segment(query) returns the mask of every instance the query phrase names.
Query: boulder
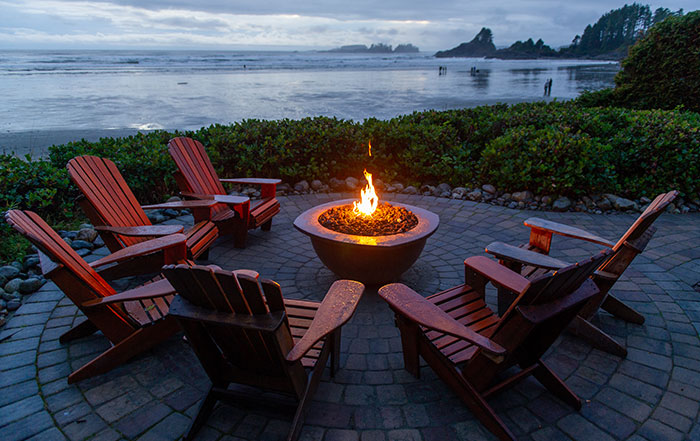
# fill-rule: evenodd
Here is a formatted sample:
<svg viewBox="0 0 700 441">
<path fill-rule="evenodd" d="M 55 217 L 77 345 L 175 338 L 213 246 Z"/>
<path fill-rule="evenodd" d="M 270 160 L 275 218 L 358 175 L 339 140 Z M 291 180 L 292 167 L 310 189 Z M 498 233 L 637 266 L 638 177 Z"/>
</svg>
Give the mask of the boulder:
<svg viewBox="0 0 700 441">
<path fill-rule="evenodd" d="M 513 209 L 519 208 L 518 207 L 518 203 L 514 201 L 512 201 L 508 204 L 508 208 Z"/>
<path fill-rule="evenodd" d="M 58 232 L 61 238 L 66 239 L 72 240 L 76 238 L 77 234 L 77 231 L 71 231 L 59 230 Z"/>
<path fill-rule="evenodd" d="M 14 278 L 5 284 L 4 289 L 7 293 L 14 293 L 19 291 L 21 284 L 23 280 L 19 278 Z"/>
<path fill-rule="evenodd" d="M 381 179 L 377 178 L 378 179 L 373 179 L 373 184 L 377 190 L 385 190 L 386 186 L 386 185 Z"/>
<path fill-rule="evenodd" d="M 409 186 L 405 188 L 404 188 L 402 192 L 406 194 L 408 194 L 413 195 L 418 194 L 418 190 L 413 186 Z"/>
<path fill-rule="evenodd" d="M 623 198 L 613 194 L 605 194 L 604 196 L 609 200 L 613 207 L 617 210 L 624 211 L 628 210 L 637 209 L 638 207 L 635 202 L 625 198 Z"/>
<path fill-rule="evenodd" d="M 528 191 L 522 191 L 518 192 L 514 192 L 511 197 L 514 201 L 519 202 L 528 202 L 532 200 L 533 196 L 532 192 Z"/>
<path fill-rule="evenodd" d="M 442 183 L 438 185 L 437 188 L 440 192 L 441 193 L 446 193 L 444 192 L 452 193 L 452 189 L 450 185 L 446 183 Z"/>
<path fill-rule="evenodd" d="M 305 180 L 302 180 L 294 184 L 294 190 L 301 193 L 306 192 L 308 191 L 310 187 L 309 183 Z"/>
<path fill-rule="evenodd" d="M 152 224 L 158 224 L 163 222 L 168 219 L 162 214 L 161 214 L 160 210 L 147 210 L 146 213 L 147 217 Z"/>
<path fill-rule="evenodd" d="M 465 187 L 454 187 L 456 188 L 452 189 L 452 193 L 453 195 L 456 194 L 460 196 L 460 197 L 466 195 L 468 191 L 467 190 Z"/>
<path fill-rule="evenodd" d="M 314 191 L 319 191 L 323 186 L 324 185 L 320 180 L 316 179 L 314 181 L 313 179 L 310 185 L 311 187 Z"/>
<path fill-rule="evenodd" d="M 172 196 L 166 201 L 169 202 L 180 202 L 181 200 L 181 198 L 177 196 Z"/>
<path fill-rule="evenodd" d="M 332 178 L 331 178 L 329 182 L 331 189 L 336 190 L 341 189 L 344 185 L 344 181 L 341 180 L 334 177 Z"/>
<path fill-rule="evenodd" d="M 601 197 L 596 203 L 597 207 L 601 209 L 602 210 L 607 211 L 612 209 L 612 204 L 609 199 L 605 197 Z"/>
<path fill-rule="evenodd" d="M 276 186 L 276 194 L 280 194 L 283 195 L 290 192 L 293 188 L 287 183 L 281 183 Z"/>
<path fill-rule="evenodd" d="M 427 196 L 428 195 L 435 195 L 436 189 L 436 187 L 429 185 L 422 185 L 420 188 L 420 193 Z"/>
<path fill-rule="evenodd" d="M 489 184 L 483 184 L 481 188 L 483 191 L 490 194 L 495 195 L 496 191 L 496 189 L 493 185 Z"/>
<path fill-rule="evenodd" d="M 79 256 L 84 257 L 90 254 L 91 252 L 91 250 L 86 248 L 80 248 L 82 249 L 77 249 L 76 252 Z"/>
<path fill-rule="evenodd" d="M 572 204 L 571 200 L 566 197 L 562 196 L 555 200 L 553 204 L 552 205 L 553 210 L 556 211 L 564 211 L 568 210 L 571 206 Z"/>
<path fill-rule="evenodd" d="M 40 262 L 38 255 L 30 255 L 25 257 L 25 259 L 24 263 L 26 268 L 29 269 L 38 266 Z"/>
<path fill-rule="evenodd" d="M 34 292 L 40 289 L 46 281 L 44 279 L 34 278 L 30 278 L 21 282 L 19 289 L 19 292 L 23 294 L 29 294 Z"/>
<path fill-rule="evenodd" d="M 357 178 L 351 177 L 347 177 L 345 180 L 345 188 L 350 191 L 356 190 L 359 186 L 359 181 Z"/>
<path fill-rule="evenodd" d="M 478 189 L 474 189 L 474 190 L 470 192 L 466 195 L 468 199 L 472 200 L 473 201 L 480 201 L 482 198 L 482 191 Z"/>
<path fill-rule="evenodd" d="M 105 244 L 102 238 L 98 236 L 93 242 L 93 245 L 95 248 L 99 248 L 104 246 Z"/>
<path fill-rule="evenodd" d="M 645 205 L 650 203 L 651 201 L 651 199 L 645 196 L 642 196 L 639 201 L 641 204 L 645 204 Z"/>
<path fill-rule="evenodd" d="M 20 269 L 10 265 L 8 265 L 0 267 L 0 276 L 9 279 L 16 277 L 20 272 Z"/>
<path fill-rule="evenodd" d="M 439 196 L 443 198 L 450 198 L 451 196 L 451 192 L 446 192 L 448 191 L 441 193 Z"/>
<path fill-rule="evenodd" d="M 545 206 L 549 206 L 552 203 L 553 199 L 551 196 L 545 195 L 544 197 L 543 195 L 540 202 Z"/>
<path fill-rule="evenodd" d="M 390 185 L 395 188 L 397 192 L 402 192 L 404 189 L 404 185 L 398 182 L 395 182 Z"/>
<path fill-rule="evenodd" d="M 7 302 L 7 307 L 8 311 L 14 311 L 18 309 L 21 305 L 21 304 L 20 300 L 16 299 L 14 299 Z"/>
<path fill-rule="evenodd" d="M 94 229 L 94 226 L 92 224 L 88 223 L 84 223 L 79 226 L 78 231 L 82 229 Z"/>
<path fill-rule="evenodd" d="M 163 209 L 163 214 L 171 218 L 177 217 L 179 214 L 180 213 L 176 210 L 172 209 L 165 209 L 164 211 Z"/>
<path fill-rule="evenodd" d="M 81 249 L 92 249 L 93 245 L 92 243 L 84 240 L 79 240 L 77 239 L 73 241 L 72 240 L 71 247 L 76 250 Z"/>
</svg>

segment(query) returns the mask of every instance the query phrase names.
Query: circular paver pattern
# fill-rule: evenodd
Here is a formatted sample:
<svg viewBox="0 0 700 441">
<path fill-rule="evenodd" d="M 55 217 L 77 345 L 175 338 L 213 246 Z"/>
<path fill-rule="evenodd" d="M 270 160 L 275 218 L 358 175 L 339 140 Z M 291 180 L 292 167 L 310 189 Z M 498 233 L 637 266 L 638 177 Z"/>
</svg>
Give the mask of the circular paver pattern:
<svg viewBox="0 0 700 441">
<path fill-rule="evenodd" d="M 488 400 L 508 426 L 521 440 L 607 440 L 611 439 L 664 440 L 700 439 L 698 415 L 700 396 L 700 294 L 692 288 L 700 279 L 700 215 L 664 215 L 655 223 L 658 231 L 643 254 L 636 259 L 612 292 L 646 316 L 645 325 L 631 325 L 600 312 L 595 323 L 625 345 L 629 352 L 626 360 L 607 354 L 574 337 L 564 334 L 544 359 L 585 402 L 578 413 L 545 391 L 533 378 Z M 103 376 L 69 386 L 65 379 L 70 372 L 109 347 L 101 334 L 62 345 L 57 338 L 81 318 L 74 305 L 50 282 L 28 300 L 0 333 L 0 439 L 95 440 L 139 439 L 170 440 L 182 436 L 210 384 L 187 344 L 179 336 Z M 470 440 L 493 439 L 455 395 L 425 365 L 418 380 L 404 370 L 400 342 L 391 311 L 374 292 L 366 292 L 353 319 L 343 328 L 341 368 L 333 379 L 326 375 L 316 392 L 300 440 Z M 428 209 L 440 215 L 440 228 L 429 240 L 418 262 L 403 276 L 402 281 L 425 296 L 463 282 L 463 259 L 483 253 L 484 246 L 495 240 L 517 244 L 527 240 L 529 230 L 521 224 L 528 217 L 537 216 L 581 227 L 613 240 L 620 236 L 637 217 L 633 215 L 598 216 L 582 213 L 546 213 L 522 211 L 464 201 L 419 196 L 389 195 L 391 199 Z M 227 269 L 249 268 L 281 284 L 285 297 L 320 300 L 336 277 L 317 260 L 308 238 L 291 227 L 294 218 L 309 207 L 352 195 L 327 194 L 281 197 L 282 212 L 274 218 L 272 232 L 252 231 L 246 250 L 233 249 L 230 239 L 220 239 L 210 253 L 209 260 Z M 292 416 L 289 410 L 241 403 L 218 406 L 197 440 L 284 440 Z M 598 251 L 598 246 L 555 236 L 552 256 L 572 262 Z M 493 292 L 488 295 L 489 304 L 496 306 Z"/>
</svg>

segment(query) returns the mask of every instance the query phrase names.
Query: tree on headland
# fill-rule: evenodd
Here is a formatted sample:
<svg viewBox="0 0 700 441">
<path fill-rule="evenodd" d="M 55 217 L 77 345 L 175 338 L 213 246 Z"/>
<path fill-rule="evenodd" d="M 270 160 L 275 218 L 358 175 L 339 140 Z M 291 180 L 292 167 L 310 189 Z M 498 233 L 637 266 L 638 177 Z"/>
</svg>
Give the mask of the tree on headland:
<svg viewBox="0 0 700 441">
<path fill-rule="evenodd" d="M 435 54 L 435 57 L 441 58 L 454 57 L 481 57 L 493 55 L 496 51 L 496 48 L 493 42 L 493 33 L 489 28 L 483 27 L 477 35 L 468 43 L 463 43 L 456 47 L 445 51 L 440 51 Z"/>
<path fill-rule="evenodd" d="M 683 106 L 688 110 L 700 112 L 700 11 L 694 11 L 684 16 L 673 14 L 667 15 L 663 21 L 654 25 L 643 38 L 630 48 L 629 56 L 620 63 L 622 68 L 615 78 L 616 88 L 582 94 L 578 100 L 581 104 L 589 106 L 619 106 L 644 109 L 672 109 L 678 106 Z"/>
</svg>

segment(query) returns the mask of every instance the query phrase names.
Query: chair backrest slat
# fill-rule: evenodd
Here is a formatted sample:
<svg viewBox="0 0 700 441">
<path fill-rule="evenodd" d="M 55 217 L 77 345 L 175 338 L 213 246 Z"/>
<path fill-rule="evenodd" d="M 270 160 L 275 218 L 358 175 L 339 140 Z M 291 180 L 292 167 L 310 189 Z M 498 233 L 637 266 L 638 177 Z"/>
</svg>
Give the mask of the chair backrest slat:
<svg viewBox="0 0 700 441">
<path fill-rule="evenodd" d="M 224 189 L 206 151 L 200 142 L 187 137 L 178 137 L 172 139 L 168 144 L 169 152 L 192 191 L 199 194 L 222 195 L 226 193 Z"/>
<path fill-rule="evenodd" d="M 109 159 L 92 156 L 82 156 L 71 159 L 68 163 L 67 168 L 72 180 L 79 188 L 99 216 L 102 224 L 112 226 L 142 226 L 151 224 L 143 210 L 115 164 Z M 139 237 L 119 236 L 122 243 L 127 246 L 142 242 L 148 238 Z M 91 219 L 94 223 L 98 220 Z"/>
<path fill-rule="evenodd" d="M 626 232 L 618 241 L 613 248 L 615 252 L 627 241 L 636 239 L 646 232 L 651 225 L 664 211 L 668 206 L 678 195 L 678 191 L 674 190 L 667 193 L 663 193 L 656 196 L 656 197 Z"/>
</svg>

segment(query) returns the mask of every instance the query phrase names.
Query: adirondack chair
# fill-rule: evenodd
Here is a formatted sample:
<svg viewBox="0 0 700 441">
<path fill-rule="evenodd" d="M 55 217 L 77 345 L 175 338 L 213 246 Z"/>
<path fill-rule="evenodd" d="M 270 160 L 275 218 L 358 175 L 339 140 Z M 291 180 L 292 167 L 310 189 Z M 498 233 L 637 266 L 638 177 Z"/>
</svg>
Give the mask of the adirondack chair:
<svg viewBox="0 0 700 441">
<path fill-rule="evenodd" d="M 245 247 L 248 229 L 260 228 L 265 231 L 270 231 L 272 219 L 280 210 L 280 205 L 276 197 L 276 185 L 282 181 L 278 179 L 250 178 L 219 179 L 202 144 L 198 141 L 184 137 L 178 137 L 170 140 L 168 145 L 169 151 L 179 170 L 175 175 L 176 180 L 183 196 L 187 198 L 198 199 L 213 199 L 220 203 L 212 211 L 212 215 L 206 218 L 216 223 L 222 234 L 233 234 L 234 246 L 240 248 Z M 261 185 L 261 200 L 252 206 L 248 198 L 227 195 L 222 183 L 230 183 L 252 185 Z M 195 220 L 201 220 L 205 218 L 195 216 Z"/>
<path fill-rule="evenodd" d="M 548 271 L 562 268 L 570 264 L 549 256 L 552 237 L 555 234 L 582 240 L 605 246 L 613 250 L 613 257 L 600 266 L 592 277 L 601 292 L 586 305 L 572 323 L 570 331 L 584 338 L 597 348 L 622 357 L 626 357 L 627 349 L 590 321 L 600 307 L 621 319 L 637 324 L 644 324 L 644 317 L 609 292 L 636 256 L 642 253 L 656 230 L 652 224 L 678 195 L 678 191 L 671 191 L 657 196 L 621 238 L 615 243 L 583 230 L 543 219 L 531 218 L 525 221 L 525 225 L 531 228 L 529 243 L 517 247 L 497 242 L 488 245 L 486 251 L 499 259 L 502 264 L 530 279 Z M 505 310 L 513 299 L 512 294 L 500 291 L 499 296 L 499 311 Z"/>
<path fill-rule="evenodd" d="M 179 233 L 185 233 L 187 246 L 184 251 L 183 255 L 168 259 L 161 249 L 147 255 L 142 255 L 101 271 L 102 276 L 109 279 L 130 275 L 159 272 L 163 265 L 173 263 L 188 259 L 206 258 L 209 248 L 218 236 L 218 230 L 214 223 L 204 220 L 200 220 L 187 230 L 178 225 L 152 225 L 142 208 L 157 208 L 190 209 L 196 214 L 203 210 L 205 218 L 214 205 L 215 201 L 180 201 L 141 207 L 116 166 L 111 160 L 92 156 L 80 156 L 70 160 L 67 165 L 69 175 L 84 196 L 80 201 L 81 206 L 111 252 L 116 252 L 149 241 Z"/>
<path fill-rule="evenodd" d="M 212 384 L 185 438 L 191 440 L 207 419 L 218 400 L 241 396 L 228 388 L 230 384 L 241 384 L 290 395 L 299 400 L 288 437 L 289 441 L 296 439 L 303 424 L 304 415 L 315 391 L 330 354 L 332 375 L 336 369 L 340 345 L 340 327 L 351 318 L 365 287 L 359 282 L 344 280 L 337 281 L 331 286 L 322 303 L 283 299 L 280 286 L 271 280 L 258 280 L 258 274 L 248 270 L 232 272 L 197 266 L 171 265 L 164 268 L 163 273 L 180 295 L 171 306 L 170 315 L 177 318 Z M 246 401 L 256 401 L 254 395 L 245 397 Z M 310 368 L 310 376 L 304 369 Z"/>
<path fill-rule="evenodd" d="M 605 251 L 591 258 L 558 271 L 530 280 L 483 256 L 471 257 L 465 260 L 466 283 L 425 298 L 404 285 L 397 283 L 383 286 L 378 294 L 387 301 L 396 314 L 396 323 L 400 330 L 405 368 L 415 376 L 419 376 L 419 356 L 423 358 L 445 383 L 452 388 L 485 427 L 502 440 L 515 440 L 514 436 L 485 400 L 531 374 L 551 392 L 576 409 L 580 409 L 581 401 L 554 372 L 549 369 L 541 358 L 582 306 L 599 291 L 589 277 L 598 266 L 609 257 L 610 251 Z M 516 300 L 500 318 L 485 303 L 485 287 L 488 282 L 517 294 Z M 497 377 L 513 366 L 518 366 L 520 371 L 500 382 Z"/>
<path fill-rule="evenodd" d="M 5 216 L 7 222 L 38 248 L 42 274 L 52 280 L 79 309 L 85 315 L 86 319 L 59 337 L 61 343 L 90 335 L 100 330 L 113 346 L 69 375 L 67 383 L 74 383 L 106 372 L 160 343 L 178 331 L 179 327 L 173 318 L 166 315 L 175 291 L 165 278 L 118 294 L 93 268 L 104 263 L 99 261 L 89 264 L 81 257 L 49 226 L 35 213 L 29 211 L 9 210 Z M 127 248 L 104 258 L 107 263 L 128 257 Z M 177 246 L 184 250 L 186 237 L 181 234 L 172 234 L 168 240 L 177 240 Z M 143 248 L 148 246 L 149 242 L 143 242 L 131 248 Z M 147 248 L 143 252 L 154 251 Z"/>
</svg>

